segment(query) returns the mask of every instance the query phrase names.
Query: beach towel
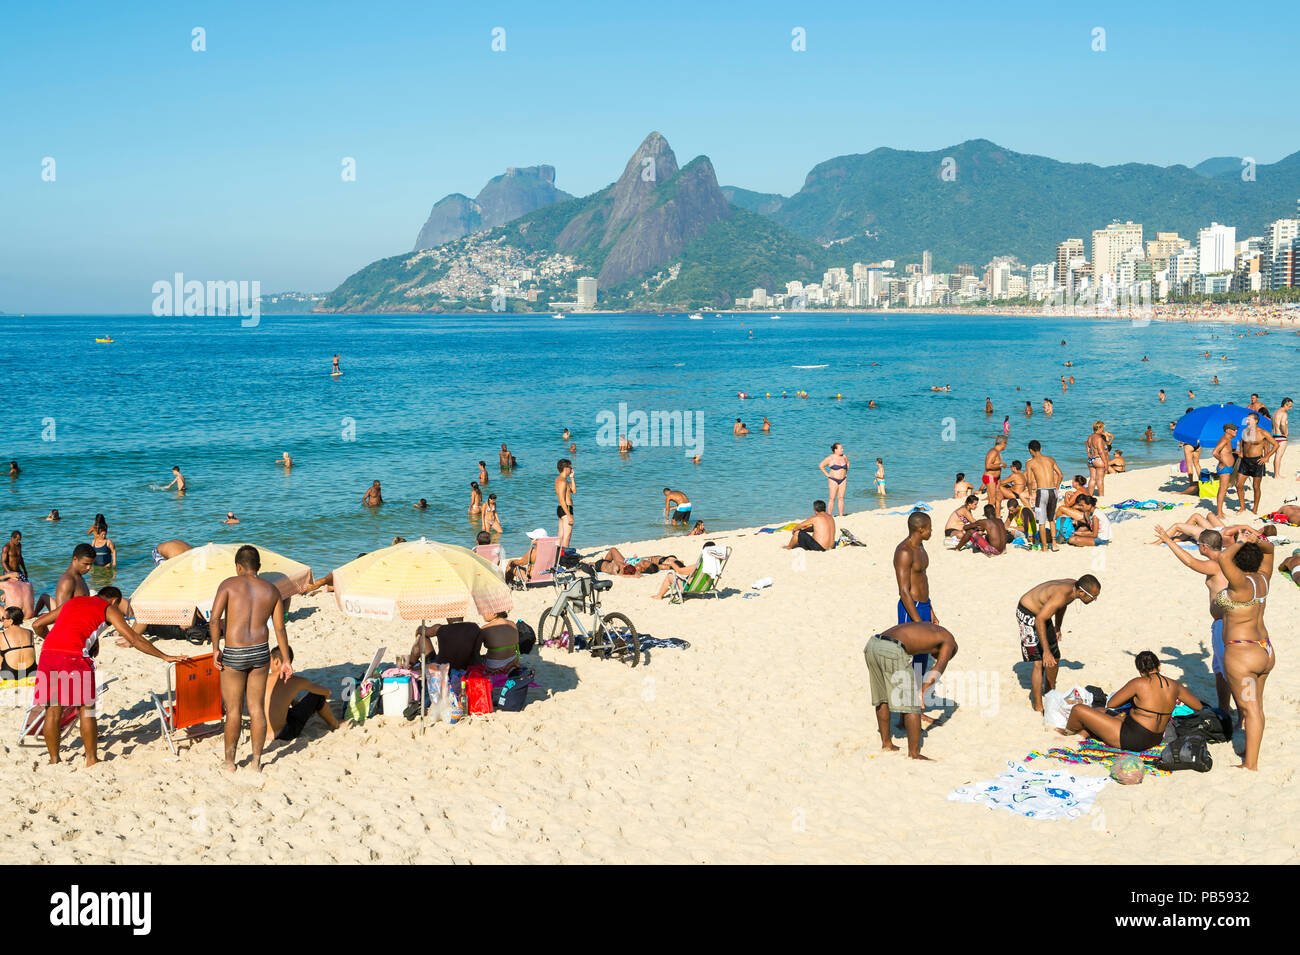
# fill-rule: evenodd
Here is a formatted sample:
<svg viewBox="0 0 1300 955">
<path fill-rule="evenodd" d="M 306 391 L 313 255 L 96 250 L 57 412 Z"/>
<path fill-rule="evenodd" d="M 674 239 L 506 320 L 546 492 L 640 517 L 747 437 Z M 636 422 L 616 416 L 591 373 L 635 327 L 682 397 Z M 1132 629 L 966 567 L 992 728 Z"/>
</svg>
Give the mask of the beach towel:
<svg viewBox="0 0 1300 955">
<path fill-rule="evenodd" d="M 1289 520 L 1287 516 L 1282 511 L 1276 511 L 1266 515 L 1263 519 L 1266 523 L 1281 524 L 1291 526 L 1300 526 Z"/>
<path fill-rule="evenodd" d="M 886 512 L 886 516 L 898 516 L 909 515 L 917 511 L 928 512 L 933 510 L 923 502 L 918 502 L 911 507 L 904 509 L 890 512 Z"/>
<path fill-rule="evenodd" d="M 1104 776 L 1083 776 L 1060 770 L 1044 770 L 1030 767 L 1023 763 L 1007 762 L 1007 771 L 991 779 L 954 789 L 948 796 L 949 801 L 979 803 L 992 810 L 1003 810 L 1034 819 L 1052 820 L 1071 819 L 1090 813 L 1097 795 L 1111 780 Z"/>
<path fill-rule="evenodd" d="M 1043 751 L 1031 751 L 1025 758 L 1026 762 L 1041 758 L 1047 758 L 1066 763 L 1078 765 L 1099 765 L 1110 768 L 1117 757 L 1125 755 L 1135 755 L 1146 764 L 1148 775 L 1159 776 L 1169 775 L 1167 772 L 1156 768 L 1155 764 L 1163 748 L 1163 743 L 1141 753 L 1131 753 L 1092 739 L 1084 739 L 1076 749 L 1058 747 Z"/>
<path fill-rule="evenodd" d="M 1148 511 L 1171 510 L 1176 507 L 1191 502 L 1165 502 L 1154 499 L 1141 500 L 1129 499 L 1110 506 L 1114 509 L 1121 510 L 1144 510 Z"/>
<path fill-rule="evenodd" d="M 765 527 L 761 528 L 757 531 L 760 533 L 774 533 L 780 531 L 784 531 L 788 532 L 793 530 L 798 526 L 798 522 L 792 522 L 783 526 Z"/>
</svg>

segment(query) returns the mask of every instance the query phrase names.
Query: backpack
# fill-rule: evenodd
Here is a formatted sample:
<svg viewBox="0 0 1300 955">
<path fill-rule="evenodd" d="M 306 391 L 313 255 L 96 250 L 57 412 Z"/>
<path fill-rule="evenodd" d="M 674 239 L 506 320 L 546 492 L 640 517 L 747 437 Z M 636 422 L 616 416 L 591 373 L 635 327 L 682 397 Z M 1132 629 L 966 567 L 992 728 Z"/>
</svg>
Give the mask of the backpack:
<svg viewBox="0 0 1300 955">
<path fill-rule="evenodd" d="M 557 562 L 559 566 L 565 569 L 572 569 L 578 566 L 580 560 L 577 549 L 571 548 L 564 548 L 560 553 Z"/>
<path fill-rule="evenodd" d="M 498 711 L 515 712 L 521 711 L 526 704 L 529 687 L 536 675 L 532 669 L 516 667 L 501 681 L 496 677 L 492 677 L 492 700 L 493 708 Z"/>
<path fill-rule="evenodd" d="M 522 620 L 517 620 L 516 625 L 519 637 L 518 644 L 518 653 L 521 655 L 526 655 L 532 652 L 536 644 L 536 632 L 529 624 Z"/>
<path fill-rule="evenodd" d="M 1232 724 L 1231 717 L 1219 709 L 1207 707 L 1188 715 L 1172 718 L 1169 725 L 1173 730 L 1174 738 L 1179 739 L 1190 736 L 1201 736 L 1209 743 L 1228 742 L 1232 737 Z"/>
<path fill-rule="evenodd" d="M 1178 738 L 1165 746 L 1156 762 L 1157 768 L 1167 771 L 1175 771 L 1191 769 L 1202 773 L 1211 771 L 1213 763 L 1205 738 L 1199 735 L 1191 735 Z"/>
</svg>

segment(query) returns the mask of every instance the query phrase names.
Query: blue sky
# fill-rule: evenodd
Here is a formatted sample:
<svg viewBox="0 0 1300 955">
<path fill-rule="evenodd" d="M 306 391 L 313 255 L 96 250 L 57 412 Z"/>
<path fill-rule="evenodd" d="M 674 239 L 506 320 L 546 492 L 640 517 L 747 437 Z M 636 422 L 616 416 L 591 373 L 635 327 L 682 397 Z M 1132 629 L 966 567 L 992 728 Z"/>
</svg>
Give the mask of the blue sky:
<svg viewBox="0 0 1300 955">
<path fill-rule="evenodd" d="M 179 3 L 154 5 L 85 3 L 4 4 L 0 25 L 0 308 L 7 312 L 146 312 L 153 282 L 181 271 L 196 279 L 258 279 L 264 291 L 329 289 L 372 260 L 408 250 L 433 202 L 450 191 L 472 194 L 508 165 L 554 164 L 559 187 L 581 196 L 610 182 L 649 130 L 664 132 L 681 162 L 708 154 L 723 184 L 790 194 L 818 161 L 884 146 L 929 150 L 976 138 L 1067 161 L 1187 163 L 1218 155 L 1248 155 L 1265 164 L 1300 149 L 1300 136 L 1278 104 L 1300 19 L 1294 4 L 1266 4 L 1246 12 L 1198 2 L 1048 4 L 701 3 L 534 3 Z M 791 51 L 792 28 L 806 29 L 807 51 Z M 343 157 L 356 159 L 357 181 L 340 179 Z M 191 50 L 192 28 L 206 30 L 206 52 Z M 505 28 L 505 52 L 491 51 L 492 28 Z M 1091 50 L 1094 27 L 1106 29 L 1106 52 Z M 41 181 L 43 158 L 55 158 L 55 182 Z"/>
</svg>

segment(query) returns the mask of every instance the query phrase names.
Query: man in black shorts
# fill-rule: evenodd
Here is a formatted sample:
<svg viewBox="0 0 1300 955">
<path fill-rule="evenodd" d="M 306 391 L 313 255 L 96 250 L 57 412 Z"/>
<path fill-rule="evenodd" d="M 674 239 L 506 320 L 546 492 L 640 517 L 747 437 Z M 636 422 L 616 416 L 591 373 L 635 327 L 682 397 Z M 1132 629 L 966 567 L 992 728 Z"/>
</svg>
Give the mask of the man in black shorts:
<svg viewBox="0 0 1300 955">
<path fill-rule="evenodd" d="M 267 717 L 267 743 L 277 740 L 288 741 L 298 738 L 312 716 L 319 715 L 331 730 L 339 727 L 339 721 L 329 703 L 331 691 L 295 674 L 287 682 L 279 679 L 283 659 L 278 646 L 270 651 L 270 667 L 265 706 Z M 295 701 L 293 697 L 305 690 L 307 695 Z M 290 647 L 289 660 L 292 665 L 294 654 Z"/>
<path fill-rule="evenodd" d="M 1051 580 L 1036 586 L 1021 597 L 1016 610 L 1023 660 L 1032 663 L 1031 683 L 1032 705 L 1037 712 L 1044 712 L 1042 697 L 1045 676 L 1047 690 L 1054 689 L 1060 660 L 1059 640 L 1066 607 L 1077 598 L 1087 604 L 1096 600 L 1100 593 L 1101 583 L 1092 575 L 1086 575 L 1076 580 Z"/>
<path fill-rule="evenodd" d="M 834 546 L 835 534 L 835 526 L 833 518 L 827 513 L 827 507 L 824 501 L 818 500 L 813 503 L 813 516 L 800 523 L 793 529 L 790 540 L 784 549 L 800 549 L 818 552 L 831 550 Z"/>
<path fill-rule="evenodd" d="M 558 474 L 555 479 L 554 484 L 558 502 L 556 510 L 559 521 L 558 531 L 560 549 L 569 547 L 574 524 L 574 516 L 573 497 L 576 487 L 573 476 L 574 472 L 572 462 L 567 458 L 557 461 Z"/>
</svg>

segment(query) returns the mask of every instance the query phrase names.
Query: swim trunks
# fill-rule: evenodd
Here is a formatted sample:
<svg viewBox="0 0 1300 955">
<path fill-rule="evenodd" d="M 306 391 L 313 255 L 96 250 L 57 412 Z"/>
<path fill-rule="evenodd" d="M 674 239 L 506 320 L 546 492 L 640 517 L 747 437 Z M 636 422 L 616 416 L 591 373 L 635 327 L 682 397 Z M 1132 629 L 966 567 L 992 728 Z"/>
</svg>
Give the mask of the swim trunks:
<svg viewBox="0 0 1300 955">
<path fill-rule="evenodd" d="M 1212 620 L 1211 632 L 1212 652 L 1212 672 L 1217 675 L 1226 677 L 1223 665 L 1225 646 L 1223 638 L 1223 619 Z"/>
<path fill-rule="evenodd" d="M 1057 504 L 1057 490 L 1053 488 L 1038 488 L 1034 508 L 1035 520 L 1040 524 L 1050 524 L 1054 523 Z"/>
<path fill-rule="evenodd" d="M 322 705 L 326 703 L 326 697 L 313 693 L 309 693 L 289 706 L 284 725 L 274 739 L 285 741 L 293 740 L 300 736 L 308 720 L 319 711 Z"/>
<path fill-rule="evenodd" d="M 1265 467 L 1262 457 L 1241 456 L 1239 463 L 1239 473 L 1248 477 L 1257 477 L 1261 478 L 1265 476 Z"/>
<path fill-rule="evenodd" d="M 163 563 L 165 559 L 159 552 L 158 548 L 154 547 L 152 550 L 151 556 L 155 565 Z"/>
<path fill-rule="evenodd" d="M 1022 660 L 1029 662 L 1043 661 L 1042 648 L 1036 628 L 1036 615 L 1024 608 L 1023 604 L 1018 604 L 1015 611 L 1021 638 Z M 1060 658 L 1058 644 L 1058 640 L 1053 621 L 1049 619 L 1045 624 L 1048 648 L 1059 663 Z"/>
<path fill-rule="evenodd" d="M 915 603 L 918 618 L 924 622 L 932 622 L 932 604 L 928 600 Z M 920 667 L 920 671 L 923 675 L 928 670 L 930 659 L 929 654 L 918 654 L 913 656 L 913 664 Z M 900 599 L 897 605 L 898 624 L 903 624 L 912 621 L 903 603 Z"/>
<path fill-rule="evenodd" d="M 869 639 L 864 649 L 864 656 L 869 674 L 872 707 L 886 704 L 893 712 L 905 714 L 918 714 L 922 711 L 919 684 L 912 657 L 897 640 L 877 634 Z"/>
<path fill-rule="evenodd" d="M 221 651 L 221 660 L 223 667 L 240 672 L 248 672 L 269 666 L 270 656 L 269 642 L 253 646 L 231 646 L 227 644 Z"/>
<path fill-rule="evenodd" d="M 572 516 L 574 512 L 574 509 L 571 504 L 567 512 L 562 505 L 557 505 L 556 511 L 558 518 L 563 518 L 567 516 Z"/>
<path fill-rule="evenodd" d="M 805 528 L 798 531 L 794 548 L 817 552 L 824 552 L 825 549 L 817 542 L 811 533 Z"/>
<path fill-rule="evenodd" d="M 46 648 L 41 651 L 38 663 L 33 702 L 35 706 L 57 705 L 66 707 L 93 706 L 96 700 L 96 681 L 93 661 L 81 653 L 65 652 Z"/>
</svg>

